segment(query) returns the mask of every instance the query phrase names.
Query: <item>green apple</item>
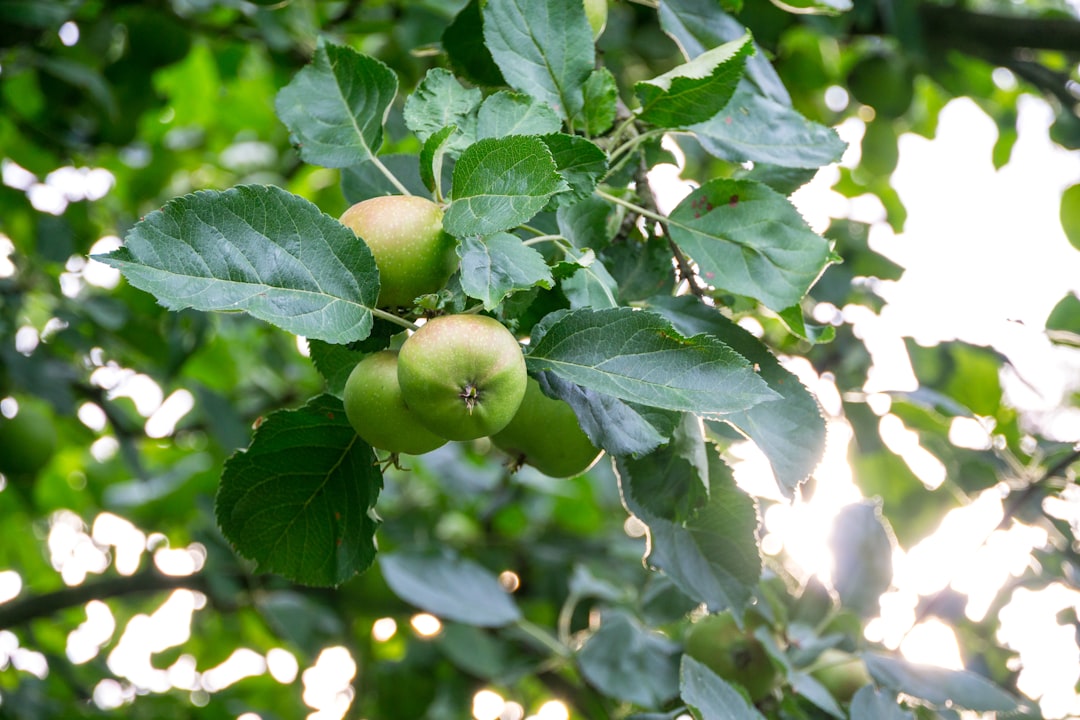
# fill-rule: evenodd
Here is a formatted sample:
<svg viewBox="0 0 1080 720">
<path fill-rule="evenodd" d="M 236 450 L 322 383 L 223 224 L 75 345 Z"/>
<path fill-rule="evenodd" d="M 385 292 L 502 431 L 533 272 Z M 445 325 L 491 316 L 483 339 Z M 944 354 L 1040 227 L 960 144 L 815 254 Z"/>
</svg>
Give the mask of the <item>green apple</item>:
<svg viewBox="0 0 1080 720">
<path fill-rule="evenodd" d="M 585 13 L 591 28 L 594 40 L 596 40 L 603 32 L 606 25 L 608 14 L 608 9 L 607 0 L 584 0 L 584 5 Z"/>
<path fill-rule="evenodd" d="M 599 458 L 601 451 L 595 447 L 581 428 L 573 409 L 564 401 L 547 397 L 541 390 L 538 382 L 530 376 L 521 406 L 509 424 L 491 438 L 495 445 L 509 454 L 520 464 L 527 463 L 550 477 L 569 477 L 578 475 L 589 469 Z"/>
<path fill-rule="evenodd" d="M 862 659 L 856 655 L 834 648 L 828 648 L 822 652 L 810 670 L 810 674 L 825 686 L 836 699 L 842 702 L 848 702 L 860 688 L 873 681 Z"/>
<path fill-rule="evenodd" d="M 398 377 L 404 401 L 422 424 L 434 433 L 452 440 L 467 440 L 494 434 L 509 424 L 520 406 L 525 393 L 527 377 L 523 353 L 515 337 L 498 320 L 482 315 L 461 314 L 432 318 L 405 341 L 400 350 L 398 361 Z"/>
<path fill-rule="evenodd" d="M 57 436 L 51 417 L 44 409 L 33 403 L 24 401 L 19 403 L 17 414 L 10 418 L 0 415 L 0 473 L 12 476 L 29 476 L 35 474 L 48 464 L 56 450 Z"/>
<path fill-rule="evenodd" d="M 748 629 L 739 629 L 731 612 L 707 616 L 692 625 L 684 638 L 685 653 L 704 664 L 721 677 L 742 686 L 754 702 L 758 702 L 769 694 L 777 685 L 779 675 L 764 646 Z"/>
<path fill-rule="evenodd" d="M 447 440 L 427 430 L 403 402 L 397 376 L 398 355 L 395 351 L 385 350 L 364 357 L 349 374 L 344 390 L 344 401 L 346 416 L 358 435 L 372 447 L 396 453 L 421 454 L 442 446 Z"/>
<path fill-rule="evenodd" d="M 371 250 L 380 274 L 380 290 L 378 305 L 384 307 L 411 307 L 417 296 L 437 292 L 443 288 L 457 266 L 456 240 L 442 229 L 443 210 L 441 206 L 425 198 L 414 196 L 379 196 L 353 204 L 341 217 L 341 222 L 355 232 Z"/>
</svg>

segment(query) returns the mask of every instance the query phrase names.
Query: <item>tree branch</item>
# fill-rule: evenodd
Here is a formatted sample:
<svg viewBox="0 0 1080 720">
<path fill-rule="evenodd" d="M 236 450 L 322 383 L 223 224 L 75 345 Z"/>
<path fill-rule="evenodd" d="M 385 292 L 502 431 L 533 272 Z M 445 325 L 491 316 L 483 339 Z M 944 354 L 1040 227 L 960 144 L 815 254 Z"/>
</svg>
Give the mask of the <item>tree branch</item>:
<svg viewBox="0 0 1080 720">
<path fill-rule="evenodd" d="M 1009 52 L 1018 48 L 1057 50 L 1075 54 L 1080 53 L 1080 21 L 1060 18 L 1050 19 L 969 11 L 956 6 L 946 6 L 931 2 L 922 2 L 919 8 L 921 23 L 925 33 L 941 38 L 945 46 L 979 47 L 999 52 Z"/>
<path fill-rule="evenodd" d="M 10 603 L 0 605 L 0 629 L 7 629 L 49 616 L 67 609 L 84 605 L 91 600 L 103 600 L 109 598 L 183 588 L 205 591 L 208 584 L 203 575 L 180 576 L 164 575 L 152 566 L 131 576 L 111 577 L 88 582 L 75 587 L 65 588 L 48 593 L 25 597 Z"/>
</svg>

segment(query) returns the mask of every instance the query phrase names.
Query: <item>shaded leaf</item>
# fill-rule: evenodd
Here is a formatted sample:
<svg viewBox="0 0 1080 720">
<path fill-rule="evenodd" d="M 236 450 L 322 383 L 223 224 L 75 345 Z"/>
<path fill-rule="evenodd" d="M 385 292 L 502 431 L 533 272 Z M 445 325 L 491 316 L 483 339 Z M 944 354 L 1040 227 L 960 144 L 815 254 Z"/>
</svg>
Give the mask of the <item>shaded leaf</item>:
<svg viewBox="0 0 1080 720">
<path fill-rule="evenodd" d="M 604 610 L 601 615 L 599 628 L 586 642 L 576 657 L 582 673 L 590 684 L 609 696 L 649 708 L 656 708 L 678 695 L 678 666 L 679 646 L 663 635 L 650 631 L 626 612 L 619 610 Z"/>
<path fill-rule="evenodd" d="M 166 307 L 176 310 L 188 307 L 205 311 L 243 311 L 292 333 L 337 344 L 365 338 L 372 328 L 372 311 L 379 293 L 378 273 L 370 251 L 353 232 L 308 201 L 273 186 L 239 186 L 222 192 L 203 191 L 174 199 L 136 224 L 126 235 L 124 248 L 94 258 L 121 270 L 131 284 L 154 295 Z"/>
<path fill-rule="evenodd" d="M 451 149 L 461 151 L 476 139 L 477 111 L 483 98 L 480 90 L 476 88 L 465 88 L 449 71 L 442 68 L 431 68 L 404 104 L 403 115 L 407 125 L 423 143 L 448 126 L 455 126 L 454 137 L 449 141 Z"/>
<path fill-rule="evenodd" d="M 616 281 L 611 276 L 592 250 L 581 251 L 571 247 L 566 254 L 568 260 L 572 260 L 580 266 L 570 277 L 563 280 L 560 285 L 572 309 L 583 308 L 591 308 L 596 309 L 617 307 L 619 303 L 617 297 L 618 289 Z"/>
<path fill-rule="evenodd" d="M 578 128 L 584 131 L 587 137 L 595 137 L 607 132 L 613 126 L 617 111 L 618 101 L 618 88 L 613 74 L 605 66 L 594 70 L 589 76 L 584 87 L 584 104 L 583 111 L 576 124 Z"/>
<path fill-rule="evenodd" d="M 382 554 L 379 559 L 380 568 L 387 583 L 398 596 L 407 602 L 442 618 L 480 627 L 497 627 L 513 623 L 521 618 L 521 614 L 513 599 L 500 584 L 496 576 L 479 564 L 446 551 L 439 553 L 400 552 Z"/>
<path fill-rule="evenodd" d="M 291 138 L 305 162 L 332 168 L 342 168 L 355 165 L 374 156 L 382 143 L 383 125 L 397 90 L 397 77 L 393 71 L 377 59 L 362 54 L 348 47 L 332 44 L 320 38 L 312 62 L 298 72 L 291 82 L 280 90 L 275 100 L 275 111 L 291 132 Z"/>
<path fill-rule="evenodd" d="M 261 570 L 277 573 L 302 584 L 324 586 L 337 585 L 370 566 L 375 556 L 374 533 L 379 523 L 369 515 L 383 484 L 372 449 L 360 440 L 346 418 L 341 400 L 324 394 L 295 410 L 282 410 L 269 415 L 257 429 L 249 449 L 236 453 L 226 462 L 216 501 L 216 516 L 221 530 L 240 555 L 256 561 Z"/>
<path fill-rule="evenodd" d="M 682 655 L 680 671 L 680 695 L 695 714 L 698 720 L 763 720 L 763 716 L 751 705 L 745 697 L 705 665 L 688 655 Z"/>
<path fill-rule="evenodd" d="M 960 671 L 911 663 L 899 658 L 876 653 L 863 653 L 863 658 L 871 675 L 880 686 L 915 697 L 933 704 L 978 712 L 1014 712 L 1022 708 L 1017 699 L 982 676 L 965 670 Z"/>
<path fill-rule="evenodd" d="M 895 692 L 880 690 L 871 685 L 867 685 L 857 691 L 852 699 L 850 707 L 850 720 L 914 720 L 913 714 L 905 710 L 898 704 Z"/>
<path fill-rule="evenodd" d="M 744 411 L 731 414 L 723 419 L 747 435 L 767 457 L 782 492 L 788 497 L 793 497 L 795 489 L 806 479 L 819 463 L 824 451 L 826 428 L 818 403 L 796 376 L 782 367 L 779 361 L 758 339 L 713 308 L 708 307 L 691 297 L 660 297 L 650 299 L 650 306 L 668 319 L 683 334 L 711 333 L 759 368 L 761 376 L 783 399 L 760 403 Z"/>
<path fill-rule="evenodd" d="M 879 597 L 891 586 L 893 542 L 877 502 L 867 500 L 844 507 L 836 516 L 829 541 L 834 560 L 832 581 L 843 605 L 865 618 L 876 617 L 879 613 Z"/>
<path fill-rule="evenodd" d="M 608 169 L 607 154 L 593 143 L 579 136 L 555 133 L 541 138 L 549 148 L 559 173 L 565 181 L 569 189 L 556 195 L 553 199 L 558 206 L 569 205 L 591 197 L 593 191 Z"/>
<path fill-rule="evenodd" d="M 343 169 L 341 173 L 341 189 L 347 203 L 352 204 L 374 197 L 384 195 L 399 195 L 400 191 L 387 177 L 373 161 L 367 160 Z M 421 177 L 418 156 L 407 154 L 379 155 L 379 161 L 413 194 L 423 196 L 427 191 L 425 183 Z"/>
<path fill-rule="evenodd" d="M 482 25 L 480 6 L 480 0 L 470 0 L 447 27 L 442 36 L 442 44 L 453 68 L 461 76 L 479 85 L 493 87 L 507 84 L 485 44 L 482 32 L 478 32 Z"/>
</svg>

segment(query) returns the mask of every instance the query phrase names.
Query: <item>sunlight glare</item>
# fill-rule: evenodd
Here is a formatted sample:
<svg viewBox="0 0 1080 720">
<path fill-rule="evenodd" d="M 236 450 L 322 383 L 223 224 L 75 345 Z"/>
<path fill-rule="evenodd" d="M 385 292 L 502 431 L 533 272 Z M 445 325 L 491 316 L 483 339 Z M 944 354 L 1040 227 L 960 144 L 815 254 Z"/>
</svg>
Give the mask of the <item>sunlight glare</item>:
<svg viewBox="0 0 1080 720">
<path fill-rule="evenodd" d="M 182 388 L 172 392 L 151 415 L 145 425 L 145 432 L 148 438 L 158 439 L 171 436 L 175 432 L 177 423 L 194 408 L 195 403 L 194 396 L 187 390 Z"/>
<path fill-rule="evenodd" d="M 472 714 L 475 720 L 498 720 L 502 714 L 506 704 L 505 700 L 497 693 L 487 689 L 478 691 L 474 696 L 472 703 Z"/>
<path fill-rule="evenodd" d="M 294 682 L 299 672 L 299 665 L 295 656 L 287 650 L 282 648 L 271 648 L 266 655 L 266 665 L 269 673 L 273 679 L 282 684 L 289 684 Z"/>
<path fill-rule="evenodd" d="M 558 700 L 549 700 L 540 707 L 536 714 L 537 720 L 569 720 L 569 711 L 565 704 Z"/>
<path fill-rule="evenodd" d="M 115 550 L 115 566 L 118 573 L 128 577 L 137 571 L 146 545 L 146 535 L 126 519 L 104 511 L 95 518 L 91 534 L 95 543 L 100 546 L 113 546 Z"/>
<path fill-rule="evenodd" d="M 109 606 L 99 600 L 92 600 L 85 605 L 87 619 L 68 635 L 66 646 L 66 655 L 73 664 L 83 664 L 97 657 L 101 649 L 112 637 L 116 628 L 115 620 Z"/>
<path fill-rule="evenodd" d="M 425 638 L 433 637 L 441 631 L 442 627 L 441 621 L 433 615 L 426 613 L 420 613 L 415 615 L 411 618 L 410 623 L 417 634 Z"/>
<path fill-rule="evenodd" d="M 353 701 L 354 691 L 351 684 L 358 667 L 346 648 L 339 646 L 325 648 L 319 655 L 314 665 L 304 670 L 301 676 L 304 687 L 303 702 L 319 712 L 309 714 L 308 720 L 340 720 L 345 714 Z"/>
<path fill-rule="evenodd" d="M 951 626 L 936 618 L 932 618 L 913 627 L 906 635 L 900 646 L 900 650 L 906 659 L 912 662 L 955 670 L 963 670 L 964 666 L 954 630 Z"/>
<path fill-rule="evenodd" d="M 0 604 L 7 602 L 18 596 L 22 589 L 23 584 L 22 579 L 19 573 L 13 570 L 0 571 Z"/>
<path fill-rule="evenodd" d="M 234 650 L 226 660 L 202 673 L 200 681 L 202 688 L 209 693 L 218 692 L 246 678 L 262 675 L 267 671 L 266 659 L 260 654 L 250 649 L 241 647 Z"/>
<path fill-rule="evenodd" d="M 373 639 L 377 642 L 385 642 L 392 638 L 396 633 L 398 628 L 397 623 L 393 618 L 385 617 L 376 620 L 373 624 L 372 629 L 372 633 Z"/>
</svg>

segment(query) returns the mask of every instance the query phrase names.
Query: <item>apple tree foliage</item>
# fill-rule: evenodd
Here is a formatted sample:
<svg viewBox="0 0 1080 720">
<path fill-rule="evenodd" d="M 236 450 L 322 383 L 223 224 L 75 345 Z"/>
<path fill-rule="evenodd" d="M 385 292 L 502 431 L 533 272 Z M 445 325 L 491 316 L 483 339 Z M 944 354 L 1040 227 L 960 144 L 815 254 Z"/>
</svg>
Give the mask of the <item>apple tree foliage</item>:
<svg viewBox="0 0 1080 720">
<path fill-rule="evenodd" d="M 993 162 L 1009 162 L 1020 94 L 1041 94 L 1058 113 L 1049 135 L 1063 147 L 1080 148 L 1075 91 L 1080 22 L 1063 2 L 985 4 L 979 12 L 933 2 L 673 0 L 610 3 L 606 26 L 596 42 L 580 0 L 278 3 L 194 0 L 153 3 L 0 0 L 0 255 L 0 395 L 53 418 L 55 449 L 39 472 L 7 471 L 0 486 L 0 569 L 16 572 L 22 585 L 0 608 L 0 717 L 295 718 L 310 710 L 299 680 L 280 682 L 264 674 L 219 688 L 198 679 L 239 649 L 286 648 L 306 668 L 329 646 L 345 646 L 355 659 L 350 718 L 467 717 L 476 691 L 489 687 L 531 711 L 557 697 L 575 718 L 958 718 L 961 710 L 1037 717 L 1037 706 L 1017 690 L 1013 651 L 995 641 L 996 612 L 972 622 L 954 590 L 923 597 L 917 619 L 942 618 L 956 629 L 967 670 L 950 671 L 913 664 L 863 635 L 892 582 L 891 553 L 930 534 L 949 510 L 996 485 L 1008 490 L 1003 523 L 1043 527 L 1052 539 L 994 601 L 998 610 L 1016 587 L 1080 586 L 1074 529 L 1042 502 L 1066 491 L 1080 452 L 1010 406 L 999 378 L 1007 357 L 963 342 L 907 347 L 919 390 L 891 395 L 891 411 L 947 469 L 946 484 L 931 491 L 882 440 L 864 392 L 871 357 L 843 317 L 822 324 L 817 306 L 882 308 L 874 282 L 898 278 L 902 269 L 869 248 L 867 225 L 838 218 L 819 235 L 788 198 L 847 149 L 832 127 L 851 115 L 866 122 L 859 164 L 840 168 L 839 193 L 878 196 L 898 231 L 906 213 L 890 183 L 900 132 L 933 136 L 938 112 L 951 97 L 972 97 L 1000 126 Z M 388 463 L 354 433 L 341 400 L 346 378 L 362 356 L 401 344 L 405 325 L 462 311 L 492 316 L 522 340 L 527 368 L 547 396 L 564 400 L 605 458 L 585 475 L 557 482 L 526 466 L 514 472 L 486 439 Z M 381 281 L 370 250 L 336 219 L 352 203 L 383 194 L 414 194 L 442 202 L 461 265 L 446 287 L 395 315 L 375 306 Z M 839 415 L 855 432 L 849 463 L 867 501 L 844 508 L 831 531 L 835 565 L 828 585 L 760 549 L 765 508 L 813 494 L 828 418 L 793 368 L 811 368 L 839 390 Z M 764 649 L 774 681 L 761 698 L 682 651 L 687 627 L 706 613 L 732 613 Z M 142 675 L 121 663 L 122 634 L 178 587 L 199 591 L 189 637 L 154 650 Z M 162 431 L 125 379 L 149 378 L 168 398 L 190 398 L 190 411 Z M 852 655 L 870 682 L 848 695 L 815 679 L 826 650 Z M 107 602 L 117 627 L 85 658 L 70 650 L 92 602 Z M 752 496 L 737 479 L 733 460 L 748 442 L 768 461 L 776 489 Z M 649 170 L 673 160 L 671 141 L 685 154 L 686 197 L 665 209 Z M 1080 300 L 1067 296 L 1047 320 L 1047 336 L 1060 345 L 1080 345 Z M 994 437 L 985 450 L 950 443 L 954 418 L 978 418 Z M 192 547 L 198 571 L 168 576 L 148 554 Z M 91 179 L 102 168 L 113 185 L 95 195 L 60 189 L 64 176 Z M 105 528 L 120 526 L 141 538 L 132 566 Z M 408 619 L 423 610 L 443 622 L 434 639 L 411 632 Z M 1061 222 L 1077 245 L 1076 188 L 1064 194 Z M 57 572 L 84 555 L 101 559 L 89 579 Z M 399 622 L 390 641 L 372 638 L 378 618 Z M 49 671 L 30 672 L 26 654 L 39 653 Z M 119 286 L 100 280 L 104 266 L 123 273 Z M 1019 83 L 994 82 L 1002 67 Z"/>
</svg>

